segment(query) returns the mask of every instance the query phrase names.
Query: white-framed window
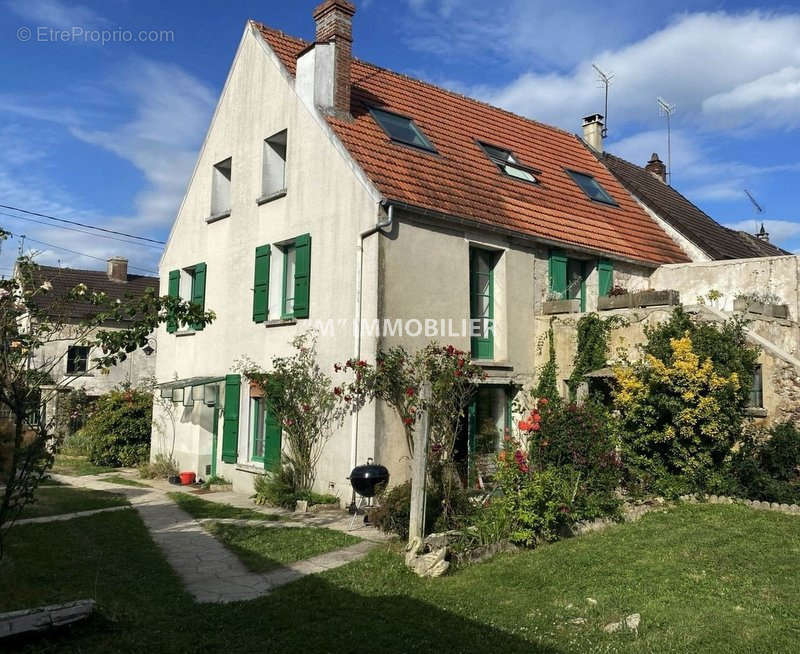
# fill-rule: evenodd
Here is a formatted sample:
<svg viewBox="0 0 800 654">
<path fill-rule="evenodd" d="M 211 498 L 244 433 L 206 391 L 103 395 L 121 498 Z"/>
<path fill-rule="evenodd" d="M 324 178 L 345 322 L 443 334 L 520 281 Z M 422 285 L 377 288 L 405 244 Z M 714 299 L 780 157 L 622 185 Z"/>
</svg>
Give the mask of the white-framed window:
<svg viewBox="0 0 800 654">
<path fill-rule="evenodd" d="M 232 167 L 232 158 L 229 157 L 213 166 L 212 181 L 211 216 L 216 216 L 222 214 L 229 213 L 231 209 L 231 189 Z"/>
<path fill-rule="evenodd" d="M 285 191 L 286 187 L 287 130 L 284 130 L 264 140 L 263 146 L 262 179 L 262 197 L 269 197 Z"/>
</svg>

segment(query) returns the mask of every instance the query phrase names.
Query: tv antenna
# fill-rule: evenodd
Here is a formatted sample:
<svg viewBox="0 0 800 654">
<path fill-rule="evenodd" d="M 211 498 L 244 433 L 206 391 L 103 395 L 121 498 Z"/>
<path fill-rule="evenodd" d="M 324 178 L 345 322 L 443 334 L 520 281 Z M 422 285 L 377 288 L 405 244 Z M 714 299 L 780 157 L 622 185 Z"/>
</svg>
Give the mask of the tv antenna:
<svg viewBox="0 0 800 654">
<path fill-rule="evenodd" d="M 746 189 L 744 189 L 744 192 L 752 204 L 754 208 L 756 213 L 756 217 L 754 217 L 754 225 L 756 234 L 758 231 L 758 216 L 764 213 L 764 209 L 756 200 L 750 192 Z M 764 229 L 763 221 L 762 219 L 761 225 L 762 231 L 766 231 Z"/>
<path fill-rule="evenodd" d="M 658 95 L 657 100 L 661 113 L 666 116 L 667 122 L 668 146 L 668 152 L 667 173 L 668 183 L 671 183 L 672 179 L 671 154 L 671 115 L 676 111 L 676 104 L 671 104 Z"/>
<path fill-rule="evenodd" d="M 604 88 L 605 96 L 604 119 L 604 125 L 601 132 L 602 137 L 605 138 L 608 132 L 608 101 L 609 87 L 614 76 L 614 73 L 608 74 L 603 71 L 596 65 L 592 63 L 592 66 L 598 74 L 598 79 Z"/>
</svg>

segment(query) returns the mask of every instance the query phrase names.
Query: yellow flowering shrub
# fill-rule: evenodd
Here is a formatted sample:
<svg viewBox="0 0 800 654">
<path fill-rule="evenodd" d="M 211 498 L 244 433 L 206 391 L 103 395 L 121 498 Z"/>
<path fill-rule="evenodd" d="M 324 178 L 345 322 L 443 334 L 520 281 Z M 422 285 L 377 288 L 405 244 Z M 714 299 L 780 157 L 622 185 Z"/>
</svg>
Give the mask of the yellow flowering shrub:
<svg viewBox="0 0 800 654">
<path fill-rule="evenodd" d="M 619 416 L 620 437 L 625 450 L 625 457 L 642 484 L 651 487 L 660 480 L 670 479 L 685 483 L 685 490 L 703 487 L 706 479 L 727 455 L 736 440 L 741 421 L 740 376 L 735 372 L 726 375 L 716 372 L 710 358 L 702 358 L 696 354 L 688 332 L 682 338 L 670 338 L 671 355 L 666 362 L 648 353 L 639 363 L 615 369 L 616 387 L 613 397 Z"/>
</svg>

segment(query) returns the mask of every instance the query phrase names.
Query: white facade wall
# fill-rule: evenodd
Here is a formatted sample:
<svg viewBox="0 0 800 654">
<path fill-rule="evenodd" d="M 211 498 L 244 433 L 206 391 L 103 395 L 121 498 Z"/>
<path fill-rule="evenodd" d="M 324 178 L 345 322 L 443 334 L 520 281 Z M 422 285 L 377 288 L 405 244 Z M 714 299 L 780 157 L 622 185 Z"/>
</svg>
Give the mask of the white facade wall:
<svg viewBox="0 0 800 654">
<path fill-rule="evenodd" d="M 161 293 L 166 295 L 169 271 L 203 262 L 207 264 L 205 306 L 216 313 L 216 321 L 201 331 L 183 334 L 160 332 L 157 371 L 158 382 L 201 376 L 220 377 L 234 372 L 235 361 L 245 355 L 268 369 L 272 356 L 290 354 L 292 337 L 332 318 L 334 329 L 320 335 L 318 345 L 320 364 L 333 375 L 333 365 L 354 355 L 353 317 L 355 304 L 356 246 L 359 232 L 375 224 L 378 218 L 378 202 L 321 119 L 300 101 L 293 88 L 293 82 L 251 26 L 247 27 L 160 265 Z M 254 255 L 256 246 L 279 243 L 305 233 L 311 234 L 310 317 L 292 325 L 268 326 L 252 322 Z M 205 477 L 211 463 L 213 410 L 197 402 L 191 407 L 177 407 L 174 453 L 180 468 Z M 348 498 L 352 423 L 348 421 L 327 444 L 318 472 L 316 488 Z M 250 492 L 255 472 L 263 472 L 263 464 L 250 464 L 247 385 L 242 383 L 237 464 L 221 463 L 222 420 L 219 424 L 217 474 L 232 481 L 236 490 Z M 264 139 L 287 129 L 286 195 L 259 205 L 256 200 L 262 195 Z M 210 223 L 213 165 L 232 156 L 231 215 Z M 376 315 L 377 236 L 365 240 L 362 317 L 372 320 Z M 374 409 L 368 408 L 360 414 L 358 462 L 374 455 Z M 270 284 L 270 320 L 279 316 L 279 287 L 282 281 L 281 258 L 273 245 Z M 154 416 L 154 456 L 159 440 L 171 448 L 171 428 L 168 416 Z M 362 346 L 362 357 L 374 356 L 366 346 Z"/>
</svg>

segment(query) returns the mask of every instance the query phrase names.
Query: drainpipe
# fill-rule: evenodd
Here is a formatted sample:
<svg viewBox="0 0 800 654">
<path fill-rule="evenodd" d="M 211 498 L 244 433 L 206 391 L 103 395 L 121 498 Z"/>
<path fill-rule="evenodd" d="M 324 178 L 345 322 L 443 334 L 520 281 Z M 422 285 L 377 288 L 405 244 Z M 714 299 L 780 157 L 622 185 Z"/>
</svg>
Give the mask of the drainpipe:
<svg viewBox="0 0 800 654">
<path fill-rule="evenodd" d="M 361 327 L 362 305 L 363 259 L 363 243 L 366 238 L 388 227 L 391 228 L 393 222 L 394 206 L 386 201 L 381 201 L 380 207 L 387 207 L 387 218 L 379 221 L 373 226 L 361 232 L 356 240 L 356 289 L 354 319 L 354 358 L 358 361 L 361 357 Z M 351 436 L 351 471 L 357 464 L 358 426 L 358 412 L 354 412 L 352 417 Z"/>
</svg>

